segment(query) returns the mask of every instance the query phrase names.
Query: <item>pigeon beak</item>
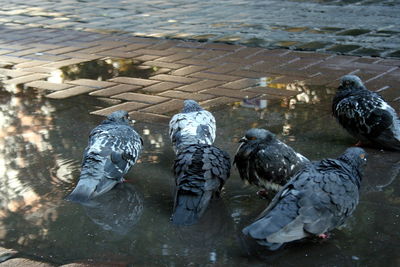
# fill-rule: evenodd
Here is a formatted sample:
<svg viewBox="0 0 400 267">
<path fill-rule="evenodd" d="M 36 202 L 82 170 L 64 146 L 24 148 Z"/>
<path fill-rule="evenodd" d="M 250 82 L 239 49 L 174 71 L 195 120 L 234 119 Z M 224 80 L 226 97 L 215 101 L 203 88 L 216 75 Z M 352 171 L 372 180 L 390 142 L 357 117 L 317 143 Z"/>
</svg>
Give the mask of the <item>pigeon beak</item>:
<svg viewBox="0 0 400 267">
<path fill-rule="evenodd" d="M 238 143 L 242 143 L 247 141 L 247 138 L 246 137 L 242 137 L 238 142 Z"/>
</svg>

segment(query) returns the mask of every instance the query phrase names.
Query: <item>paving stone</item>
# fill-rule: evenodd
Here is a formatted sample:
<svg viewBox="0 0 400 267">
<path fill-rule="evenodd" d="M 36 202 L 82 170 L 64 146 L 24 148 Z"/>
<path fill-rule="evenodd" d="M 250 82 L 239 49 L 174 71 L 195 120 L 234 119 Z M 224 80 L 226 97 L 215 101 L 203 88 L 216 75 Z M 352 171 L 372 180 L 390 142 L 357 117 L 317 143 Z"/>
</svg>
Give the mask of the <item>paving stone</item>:
<svg viewBox="0 0 400 267">
<path fill-rule="evenodd" d="M 201 66 L 188 66 L 172 71 L 171 74 L 173 75 L 184 76 L 207 69 L 209 67 Z"/>
<path fill-rule="evenodd" d="M 159 61 L 172 63 L 183 59 L 192 57 L 194 55 L 191 53 L 177 53 L 167 56 L 158 58 L 156 61 Z"/>
<path fill-rule="evenodd" d="M 29 61 L 29 59 L 20 57 L 10 56 L 5 55 L 1 55 L 0 57 L 0 61 L 3 62 L 7 62 L 16 64 L 25 62 Z"/>
<path fill-rule="evenodd" d="M 63 47 L 55 49 L 45 51 L 47 52 L 45 53 L 51 54 L 58 55 L 67 53 L 75 51 L 82 49 L 82 47 L 75 47 L 69 46 L 67 47 Z"/>
<path fill-rule="evenodd" d="M 150 77 L 150 79 L 155 80 L 170 82 L 180 83 L 185 84 L 189 84 L 198 81 L 198 79 L 185 77 L 171 75 L 161 74 L 159 75 L 158 75 Z"/>
<path fill-rule="evenodd" d="M 151 55 L 143 55 L 141 56 L 135 57 L 136 60 L 143 61 L 145 62 L 154 60 L 160 57 L 161 56 Z"/>
<path fill-rule="evenodd" d="M 158 61 L 147 61 L 142 64 L 143 65 L 155 67 L 159 67 L 171 69 L 179 69 L 184 67 L 186 65 L 181 64 L 173 63 Z"/>
<path fill-rule="evenodd" d="M 202 80 L 188 85 L 180 86 L 182 87 L 177 87 L 176 90 L 190 92 L 197 92 L 202 90 L 205 89 L 214 87 L 219 86 L 225 83 L 226 82 L 221 81 L 207 80 Z"/>
<path fill-rule="evenodd" d="M 196 73 L 191 74 L 188 76 L 192 77 L 205 79 L 212 80 L 226 81 L 228 82 L 238 80 L 242 77 L 232 76 L 230 75 L 216 74 L 204 72 L 198 72 Z"/>
<path fill-rule="evenodd" d="M 149 49 L 145 48 L 147 49 L 141 49 L 134 51 L 137 53 L 144 55 L 164 56 L 168 56 L 174 54 L 174 52 L 173 51 L 161 50 Z"/>
<path fill-rule="evenodd" d="M 247 98 L 251 98 L 256 96 L 260 94 L 258 93 L 253 92 L 249 91 L 245 91 L 235 90 L 226 89 L 218 87 L 219 88 L 215 88 L 207 89 L 200 92 L 202 93 L 209 94 L 219 96 L 226 96 L 232 98 L 241 98 L 239 99 Z"/>
<path fill-rule="evenodd" d="M 66 66 L 78 64 L 80 63 L 90 61 L 86 59 L 71 58 L 73 59 L 68 59 L 60 61 L 49 63 L 42 66 L 46 67 L 57 68 L 61 68 Z"/>
<path fill-rule="evenodd" d="M 192 99 L 198 101 L 203 101 L 211 99 L 217 97 L 214 95 L 212 95 L 200 93 L 193 93 L 183 92 L 175 90 L 171 90 L 158 94 L 159 96 L 163 96 L 171 98 L 176 98 L 185 100 L 186 99 Z"/>
<path fill-rule="evenodd" d="M 144 122 L 161 123 L 168 124 L 171 118 L 172 117 L 159 114 L 148 113 L 139 111 L 131 111 L 133 112 L 129 112 L 129 114 L 130 118 L 136 121 L 140 122 Z"/>
<path fill-rule="evenodd" d="M 203 60 L 207 60 L 216 59 L 230 54 L 229 52 L 225 51 L 217 51 L 207 50 L 205 51 L 199 55 L 197 55 L 193 58 L 196 59 Z"/>
<path fill-rule="evenodd" d="M 118 83 L 122 83 L 135 85 L 142 86 L 149 86 L 158 83 L 159 81 L 152 80 L 146 79 L 137 78 L 125 77 L 117 77 L 109 80 L 110 81 Z"/>
<path fill-rule="evenodd" d="M 29 61 L 17 64 L 13 67 L 17 69 L 30 68 L 38 66 L 41 66 L 49 63 L 50 62 L 36 60 L 33 60 Z"/>
<path fill-rule="evenodd" d="M 13 267 L 18 266 L 37 267 L 49 267 L 56 266 L 51 264 L 37 261 L 32 260 L 23 258 L 12 258 L 14 259 L 10 259 L 2 263 L 1 262 L 1 267 Z"/>
<path fill-rule="evenodd" d="M 256 85 L 259 83 L 259 79 L 251 79 L 245 78 L 247 79 L 242 79 L 235 81 L 223 84 L 222 87 L 230 89 L 243 89 L 251 87 Z"/>
<path fill-rule="evenodd" d="M 116 83 L 107 81 L 102 81 L 87 79 L 77 79 L 79 80 L 68 81 L 68 84 L 78 85 L 90 87 L 99 89 L 100 88 L 104 88 L 116 85 Z"/>
<path fill-rule="evenodd" d="M 105 116 L 109 115 L 110 114 L 115 111 L 120 110 L 124 110 L 128 112 L 135 110 L 136 110 L 149 106 L 148 104 L 130 101 L 131 102 L 126 102 L 109 107 L 99 110 L 89 113 L 91 114 Z"/>
<path fill-rule="evenodd" d="M 95 60 L 104 57 L 104 56 L 92 54 L 80 53 L 78 49 L 78 51 L 66 53 L 62 55 L 70 58 L 83 59 L 88 60 L 86 61 Z"/>
<path fill-rule="evenodd" d="M 46 90 L 57 91 L 66 89 L 72 87 L 73 85 L 66 84 L 62 83 L 63 84 L 57 83 L 53 83 L 45 81 L 34 81 L 32 82 L 26 83 L 25 86 L 41 89 Z"/>
<path fill-rule="evenodd" d="M 161 82 L 147 87 L 144 87 L 142 90 L 149 93 L 158 93 L 175 88 L 181 86 L 182 84 L 170 82 Z"/>
<path fill-rule="evenodd" d="M 109 49 L 111 50 L 107 50 L 100 52 L 96 53 L 96 55 L 106 56 L 111 57 L 128 58 L 134 58 L 140 56 L 140 54 L 132 51 L 133 52 L 120 51 L 113 49 Z"/>
<path fill-rule="evenodd" d="M 47 95 L 46 96 L 46 97 L 54 99 L 63 99 L 79 95 L 84 94 L 97 90 L 97 89 L 93 87 L 81 86 L 73 86 L 75 87 L 68 88 L 64 90 L 54 92 Z"/>
<path fill-rule="evenodd" d="M 10 53 L 10 55 L 19 57 L 28 55 L 33 54 L 38 52 L 42 52 L 47 50 L 47 48 L 29 48 L 31 49 L 22 50 Z"/>
<path fill-rule="evenodd" d="M 259 78 L 264 77 L 269 75 L 265 75 L 265 72 L 252 71 L 246 70 L 237 70 L 229 73 L 228 74 L 233 76 L 237 76 L 249 78 Z"/>
<path fill-rule="evenodd" d="M 294 96 L 300 93 L 299 91 L 294 91 L 290 90 L 282 89 L 267 87 L 254 87 L 256 88 L 247 89 L 246 92 L 253 92 L 259 94 L 275 95 L 282 96 Z"/>
<path fill-rule="evenodd" d="M 200 59 L 190 58 L 186 58 L 188 59 L 185 59 L 175 62 L 176 63 L 188 65 L 203 66 L 216 66 L 221 64 L 219 63 L 214 61 L 214 62 L 206 60 Z"/>
<path fill-rule="evenodd" d="M 29 72 L 36 73 L 51 74 L 53 72 L 59 70 L 55 68 L 41 67 L 43 66 L 37 66 L 35 67 L 31 67 L 27 70 L 29 70 Z"/>
<path fill-rule="evenodd" d="M 244 46 L 232 45 L 220 43 L 208 43 L 203 46 L 203 47 L 207 49 L 225 50 L 226 51 L 234 51 L 239 49 L 243 47 Z"/>
<path fill-rule="evenodd" d="M 44 74 L 29 74 L 31 75 L 27 75 L 15 78 L 8 80 L 2 81 L 6 84 L 22 84 L 33 81 L 41 80 L 46 78 L 50 75 Z"/>
<path fill-rule="evenodd" d="M 205 72 L 221 74 L 223 74 L 239 69 L 239 65 L 238 64 L 228 63 L 224 63 L 219 66 L 211 68 L 208 69 L 203 72 Z"/>
<path fill-rule="evenodd" d="M 119 94 L 126 92 L 133 92 L 143 87 L 141 86 L 126 84 L 119 84 L 114 86 L 113 86 L 105 88 L 105 89 L 98 90 L 94 92 L 91 92 L 89 95 L 101 97 L 107 97 Z"/>
<path fill-rule="evenodd" d="M 140 102 L 150 104 L 157 104 L 169 100 L 170 98 L 145 94 L 135 93 L 123 93 L 113 96 L 112 98 L 122 99 L 123 100 Z"/>
<path fill-rule="evenodd" d="M 15 78 L 28 75 L 33 74 L 32 72 L 23 71 L 19 70 L 9 69 L 0 68 L 0 74 L 14 78 Z"/>
<path fill-rule="evenodd" d="M 227 104 L 232 104 L 230 103 L 238 102 L 238 99 L 236 98 L 227 97 L 223 96 L 224 97 L 219 97 L 209 100 L 198 103 L 204 108 L 208 108 L 210 107 L 217 106 Z"/>
<path fill-rule="evenodd" d="M 180 110 L 183 106 L 183 101 L 181 100 L 173 99 L 166 102 L 154 105 L 151 106 L 140 110 L 142 112 L 154 113 L 158 114 L 162 114 L 162 115 L 173 111 Z"/>
<path fill-rule="evenodd" d="M 131 52 L 129 51 L 133 51 L 146 47 L 147 47 L 151 44 L 136 43 L 138 44 L 130 44 L 117 48 L 117 50 Z"/>
</svg>

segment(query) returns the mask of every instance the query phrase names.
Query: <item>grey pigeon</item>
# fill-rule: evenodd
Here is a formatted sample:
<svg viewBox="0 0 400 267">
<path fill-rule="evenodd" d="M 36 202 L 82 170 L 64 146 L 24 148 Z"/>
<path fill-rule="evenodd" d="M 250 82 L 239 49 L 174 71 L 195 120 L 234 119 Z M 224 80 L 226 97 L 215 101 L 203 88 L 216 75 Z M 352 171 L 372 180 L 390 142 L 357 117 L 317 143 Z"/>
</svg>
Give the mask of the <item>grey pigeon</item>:
<svg viewBox="0 0 400 267">
<path fill-rule="evenodd" d="M 89 137 L 89 143 L 84 152 L 83 160 L 81 170 L 80 179 L 76 187 L 66 199 L 71 201 L 80 202 L 85 202 L 112 189 L 116 184 L 124 181 L 124 176 L 136 162 L 142 149 L 143 143 L 142 139 L 129 123 L 129 117 L 127 111 L 116 111 L 111 114 L 99 125 L 92 130 Z"/>
<path fill-rule="evenodd" d="M 277 191 L 297 172 L 310 160 L 295 151 L 290 147 L 276 138 L 274 134 L 269 131 L 264 129 L 252 128 L 246 132 L 245 136 L 240 140 L 240 144 L 235 156 L 234 162 L 242 179 L 249 183 L 265 189 L 271 189 Z"/>
<path fill-rule="evenodd" d="M 176 187 L 174 209 L 172 217 L 172 223 L 180 225 L 191 225 L 196 223 L 205 211 L 210 201 L 213 196 L 219 196 L 223 186 L 230 174 L 230 159 L 227 153 L 214 146 L 203 144 L 194 144 L 181 148 L 176 157 L 174 165 L 174 173 L 176 181 Z"/>
<path fill-rule="evenodd" d="M 369 143 L 375 146 L 390 150 L 400 150 L 400 121 L 395 111 L 378 93 L 370 91 L 364 86 L 360 78 L 354 75 L 346 75 L 341 78 L 341 83 L 333 100 L 332 109 L 333 114 L 341 125 L 353 136 L 363 143 Z"/>
<path fill-rule="evenodd" d="M 360 183 L 362 178 L 362 174 L 366 161 L 366 154 L 363 149 L 356 147 L 347 149 L 338 159 L 324 159 L 317 162 L 309 163 L 288 182 L 275 196 L 271 203 L 259 216 L 255 222 L 243 229 L 243 233 L 257 241 L 261 245 L 265 246 L 271 250 L 276 250 L 286 243 L 314 235 L 322 237 L 328 232 L 341 225 L 353 212 L 358 204 Z"/>
<path fill-rule="evenodd" d="M 185 100 L 183 109 L 182 109 L 181 113 L 175 114 L 170 121 L 169 126 L 169 133 L 175 152 L 177 152 L 180 145 L 185 146 L 191 144 L 205 144 L 212 145 L 215 139 L 216 124 L 214 116 L 209 112 L 203 109 L 196 101 L 192 100 Z"/>
</svg>

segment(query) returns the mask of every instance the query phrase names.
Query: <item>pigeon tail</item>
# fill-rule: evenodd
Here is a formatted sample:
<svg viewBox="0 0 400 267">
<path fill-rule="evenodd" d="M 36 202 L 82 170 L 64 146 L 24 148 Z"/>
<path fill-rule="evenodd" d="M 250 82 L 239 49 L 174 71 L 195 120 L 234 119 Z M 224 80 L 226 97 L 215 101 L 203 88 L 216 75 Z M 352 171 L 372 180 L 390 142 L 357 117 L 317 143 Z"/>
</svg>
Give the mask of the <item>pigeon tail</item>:
<svg viewBox="0 0 400 267">
<path fill-rule="evenodd" d="M 289 194 L 283 201 L 283 205 L 279 204 L 266 215 L 261 217 L 256 221 L 242 230 L 244 234 L 254 239 L 261 245 L 265 246 L 270 250 L 275 250 L 280 248 L 285 243 L 301 239 L 309 235 L 308 233 L 304 231 L 304 223 L 299 215 L 297 215 L 297 205 L 296 196 Z"/>
<path fill-rule="evenodd" d="M 94 192 L 99 182 L 99 180 L 91 179 L 85 178 L 87 179 L 80 179 L 76 187 L 75 188 L 65 199 L 72 202 L 85 203 L 89 201 L 91 199 Z"/>
<path fill-rule="evenodd" d="M 184 190 L 178 190 L 176 198 L 176 202 L 174 212 L 172 216 L 172 223 L 179 225 L 192 225 L 198 222 L 200 218 L 205 211 L 208 205 L 211 198 L 211 194 L 203 193 L 200 195 Z"/>
<path fill-rule="evenodd" d="M 100 180 L 98 179 L 83 177 L 81 177 L 75 189 L 71 193 L 71 194 L 66 197 L 66 200 L 74 202 L 85 203 L 94 198 L 107 192 L 113 188 L 117 183 L 117 181 L 110 179 L 104 178 Z"/>
</svg>

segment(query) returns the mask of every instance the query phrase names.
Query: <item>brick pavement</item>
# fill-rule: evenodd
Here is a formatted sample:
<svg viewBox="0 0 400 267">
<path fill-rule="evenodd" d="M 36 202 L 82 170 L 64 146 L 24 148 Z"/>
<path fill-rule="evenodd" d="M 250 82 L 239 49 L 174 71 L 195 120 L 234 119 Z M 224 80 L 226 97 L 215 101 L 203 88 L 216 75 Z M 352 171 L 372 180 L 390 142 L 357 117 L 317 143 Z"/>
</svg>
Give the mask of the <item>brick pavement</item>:
<svg viewBox="0 0 400 267">
<path fill-rule="evenodd" d="M 0 75 L 5 76 L 4 85 L 9 86 L 23 85 L 41 90 L 48 98 L 63 99 L 83 95 L 113 99 L 115 104 L 91 113 L 97 115 L 106 115 L 117 109 L 126 109 L 136 120 L 163 122 L 169 120 L 169 114 L 181 109 L 182 99 L 191 98 L 198 100 L 203 106 L 207 107 L 240 101 L 245 98 L 263 97 L 272 98 L 281 98 L 295 95 L 292 84 L 300 81 L 307 86 L 325 86 L 336 87 L 340 76 L 350 73 L 359 75 L 370 89 L 380 91 L 388 101 L 397 102 L 400 98 L 400 94 L 396 87 L 400 80 L 400 59 L 335 55 L 322 53 L 293 51 L 284 49 L 273 49 L 253 48 L 239 45 L 219 44 L 135 37 L 128 34 L 112 34 L 56 29 L 3 27 L 0 30 Z M 112 77 L 102 79 L 96 78 L 57 79 L 60 75 L 60 69 L 87 63 L 107 58 L 117 58 L 121 60 L 132 59 L 140 70 L 147 71 L 147 77 L 137 77 L 131 73 L 125 74 L 121 71 Z M 258 83 L 260 77 L 268 77 L 268 87 L 259 87 Z"/>
</svg>

